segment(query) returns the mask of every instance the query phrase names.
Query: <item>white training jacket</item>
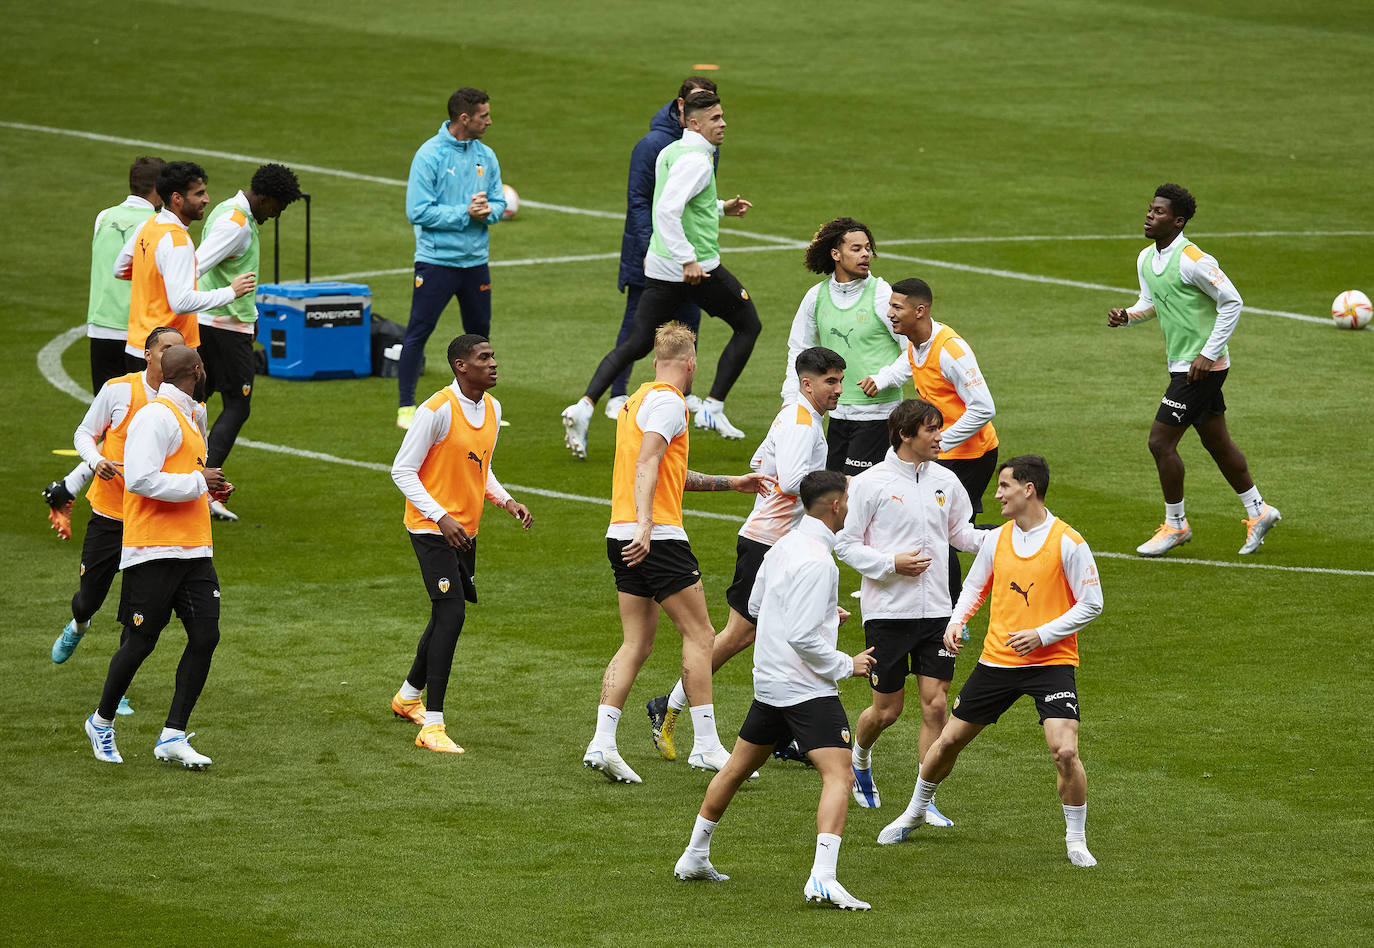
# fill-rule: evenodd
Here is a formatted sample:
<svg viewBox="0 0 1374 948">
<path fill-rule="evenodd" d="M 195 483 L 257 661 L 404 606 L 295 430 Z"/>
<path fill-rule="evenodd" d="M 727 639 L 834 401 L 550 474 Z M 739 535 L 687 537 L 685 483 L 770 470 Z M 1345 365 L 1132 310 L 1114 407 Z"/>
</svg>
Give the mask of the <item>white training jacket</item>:
<svg viewBox="0 0 1374 948">
<path fill-rule="evenodd" d="M 972 525 L 972 504 L 963 486 L 952 472 L 935 462 L 912 463 L 901 460 L 891 448 L 883 460 L 850 480 L 847 517 L 835 543 L 838 557 L 862 574 L 860 600 L 864 619 L 887 618 L 944 618 L 952 614 L 948 575 L 948 546 L 967 552 L 977 552 L 984 538 Z M 895 572 L 895 555 L 917 551 L 932 558 L 928 568 L 919 576 L 904 576 Z"/>
</svg>

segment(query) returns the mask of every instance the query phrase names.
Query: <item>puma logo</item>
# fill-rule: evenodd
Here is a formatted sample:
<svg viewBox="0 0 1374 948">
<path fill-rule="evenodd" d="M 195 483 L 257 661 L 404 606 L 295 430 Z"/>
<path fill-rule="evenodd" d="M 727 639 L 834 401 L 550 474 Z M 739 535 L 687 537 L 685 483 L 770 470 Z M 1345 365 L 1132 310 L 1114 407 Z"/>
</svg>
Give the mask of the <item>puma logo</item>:
<svg viewBox="0 0 1374 948">
<path fill-rule="evenodd" d="M 854 330 L 852 329 L 846 333 L 842 333 L 836 328 L 832 327 L 829 331 L 831 334 L 843 339 L 847 347 L 853 347 L 849 337 L 851 336 Z"/>
<path fill-rule="evenodd" d="M 1182 422 L 1183 417 L 1180 413 L 1171 411 L 1170 414 L 1178 421 Z"/>
<path fill-rule="evenodd" d="M 451 176 L 456 176 L 455 172 L 455 168 L 451 167 L 445 169 L 445 172 Z"/>
<path fill-rule="evenodd" d="M 475 453 L 471 451 L 468 452 L 467 458 L 480 466 L 483 464 L 486 453 L 485 449 L 480 457 Z"/>
<path fill-rule="evenodd" d="M 1021 595 L 1025 601 L 1027 606 L 1029 605 L 1028 598 L 1029 589 L 1034 587 L 1034 583 L 1031 583 L 1025 590 L 1021 589 L 1015 581 L 1011 581 L 1009 585 L 1011 590 Z"/>
<path fill-rule="evenodd" d="M 1079 713 L 1078 707 L 1075 703 L 1065 702 L 1065 706 L 1073 710 L 1075 714 Z"/>
</svg>

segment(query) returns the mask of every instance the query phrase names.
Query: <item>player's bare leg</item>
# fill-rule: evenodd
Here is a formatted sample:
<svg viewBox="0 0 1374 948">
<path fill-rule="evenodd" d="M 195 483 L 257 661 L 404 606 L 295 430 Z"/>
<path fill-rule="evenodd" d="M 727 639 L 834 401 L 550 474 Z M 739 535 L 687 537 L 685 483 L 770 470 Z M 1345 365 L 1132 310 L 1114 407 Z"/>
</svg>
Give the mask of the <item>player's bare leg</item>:
<svg viewBox="0 0 1374 948">
<path fill-rule="evenodd" d="M 726 625 L 713 640 L 711 665 L 713 674 L 728 661 L 753 643 L 756 636 L 756 625 L 731 607 Z"/>
<path fill-rule="evenodd" d="M 921 708 L 921 724 L 918 736 L 918 760 L 923 760 L 930 747 L 942 732 L 949 718 L 948 707 L 948 694 L 950 681 L 926 676 L 917 676 Z M 955 824 L 936 808 L 932 800 L 926 808 L 926 822 L 930 825 L 946 828 Z"/>
<path fill-rule="evenodd" d="M 674 870 L 675 877 L 682 880 L 697 879 L 711 881 L 726 881 L 728 877 L 717 872 L 709 861 L 709 847 L 714 830 L 740 785 L 766 761 L 772 750 L 771 746 L 754 744 L 739 738 L 728 759 L 711 780 L 697 818 L 689 844 L 679 859 Z"/>
<path fill-rule="evenodd" d="M 925 814 L 938 786 L 951 772 L 959 754 L 974 739 L 985 725 L 968 723 L 956 717 L 950 717 L 944 729 L 933 743 L 922 761 L 911 800 L 902 814 L 882 830 L 878 837 L 879 844 L 892 844 L 904 841 L 912 831 L 925 823 Z"/>
<path fill-rule="evenodd" d="M 616 736 L 620 715 L 636 676 L 651 653 L 658 622 L 659 606 L 653 599 L 620 592 L 618 596 L 623 632 L 622 643 L 604 672 L 595 734 L 584 755 L 583 765 L 600 771 L 614 782 L 640 783 L 641 779 L 619 755 Z"/>
<path fill-rule="evenodd" d="M 846 818 L 853 777 L 849 751 L 841 746 L 811 749 L 807 755 L 823 779 L 822 791 L 817 813 L 817 848 L 810 877 L 804 889 L 804 896 L 808 902 L 824 903 L 851 910 L 867 910 L 872 906 L 854 897 L 836 879 L 836 865 Z"/>
<path fill-rule="evenodd" d="M 1156 419 L 1152 424 L 1148 442 L 1149 448 L 1155 460 L 1166 505 L 1165 519 L 1150 539 L 1137 547 L 1137 552 L 1144 556 L 1162 556 L 1172 549 L 1190 541 L 1192 534 L 1184 514 L 1184 464 L 1176 448 L 1187 427 L 1180 425 L 1167 425 Z"/>
<path fill-rule="evenodd" d="M 1230 485 L 1236 492 L 1247 514 L 1244 520 L 1246 528 L 1246 540 L 1238 552 L 1242 554 L 1254 553 L 1258 550 L 1268 532 L 1283 517 L 1277 509 L 1266 504 L 1250 475 L 1245 457 L 1230 435 L 1223 415 L 1215 415 L 1198 424 L 1197 429 L 1203 444 Z"/>
<path fill-rule="evenodd" d="M 865 808 L 877 808 L 881 806 L 880 795 L 872 774 L 871 749 L 881 733 L 898 720 L 904 707 L 904 689 L 893 693 L 872 692 L 872 704 L 859 715 L 854 737 L 854 746 L 851 756 L 851 768 L 853 780 L 853 796 L 858 805 Z"/>
<path fill-rule="evenodd" d="M 1085 838 L 1086 810 L 1086 774 L 1078 753 L 1079 721 L 1066 718 L 1047 718 L 1044 723 L 1045 737 L 1056 767 L 1058 792 L 1063 805 L 1066 823 L 1066 845 L 1069 859 L 1075 866 L 1090 867 L 1096 864 L 1096 860 L 1087 849 Z"/>
<path fill-rule="evenodd" d="M 698 582 L 662 600 L 662 606 L 682 637 L 682 664 L 681 679 L 691 710 L 694 734 L 693 747 L 688 759 L 690 765 L 698 769 L 719 770 L 729 757 L 720 741 L 715 720 L 712 694 L 711 667 L 714 633 L 707 610 L 702 584 Z"/>
</svg>

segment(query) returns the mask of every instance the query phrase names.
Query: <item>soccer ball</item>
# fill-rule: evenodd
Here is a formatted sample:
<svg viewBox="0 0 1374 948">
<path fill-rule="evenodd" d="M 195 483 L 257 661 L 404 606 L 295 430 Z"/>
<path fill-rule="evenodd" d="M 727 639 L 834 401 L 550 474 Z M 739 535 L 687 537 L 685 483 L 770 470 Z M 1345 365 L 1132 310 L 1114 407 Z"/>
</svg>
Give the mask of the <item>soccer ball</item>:
<svg viewBox="0 0 1374 948">
<path fill-rule="evenodd" d="M 1340 294 L 1333 302 L 1331 311 L 1334 323 L 1339 328 L 1360 329 L 1368 325 L 1371 321 L 1372 310 L 1370 298 L 1364 293 L 1358 290 L 1349 290 Z"/>
<path fill-rule="evenodd" d="M 519 195 L 509 184 L 503 184 L 503 190 L 505 199 L 507 203 L 502 220 L 511 220 L 517 215 L 519 208 Z M 1366 308 L 1369 302 L 1366 299 Z"/>
</svg>

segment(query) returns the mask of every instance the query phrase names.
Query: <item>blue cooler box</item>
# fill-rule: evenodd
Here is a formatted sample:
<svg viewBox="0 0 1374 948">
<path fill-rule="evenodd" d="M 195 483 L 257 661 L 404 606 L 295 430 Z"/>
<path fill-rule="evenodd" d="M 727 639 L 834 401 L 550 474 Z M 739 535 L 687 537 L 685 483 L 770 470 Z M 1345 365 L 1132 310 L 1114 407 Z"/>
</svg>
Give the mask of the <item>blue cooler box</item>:
<svg viewBox="0 0 1374 948">
<path fill-rule="evenodd" d="M 335 282 L 264 284 L 257 287 L 257 339 L 266 349 L 269 376 L 294 379 L 319 379 L 345 377 L 365 377 L 371 375 L 370 287 L 362 284 Z"/>
</svg>

